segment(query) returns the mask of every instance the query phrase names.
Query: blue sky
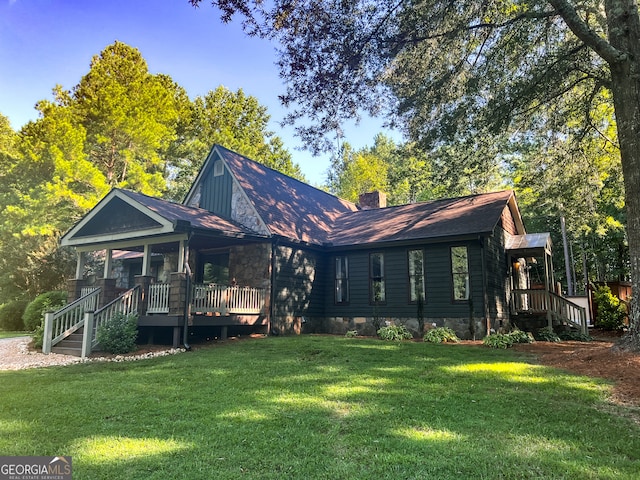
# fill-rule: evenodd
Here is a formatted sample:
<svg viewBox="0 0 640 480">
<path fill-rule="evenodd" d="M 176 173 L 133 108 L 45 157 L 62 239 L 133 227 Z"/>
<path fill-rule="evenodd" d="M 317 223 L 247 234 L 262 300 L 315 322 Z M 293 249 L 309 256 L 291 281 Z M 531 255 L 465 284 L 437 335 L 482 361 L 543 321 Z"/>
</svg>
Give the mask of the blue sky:
<svg viewBox="0 0 640 480">
<path fill-rule="evenodd" d="M 217 13 L 206 0 L 196 10 L 185 0 L 109 0 L 105 1 L 83 0 L 0 0 L 0 112 L 9 118 L 14 129 L 38 117 L 33 105 L 38 101 L 51 98 L 51 90 L 57 83 L 70 90 L 88 72 L 91 58 L 116 40 L 138 48 L 147 62 L 151 72 L 168 74 L 193 97 L 203 95 L 221 85 L 234 91 L 241 87 L 246 94 L 255 96 L 267 108 L 272 119 L 271 128 L 282 139 L 310 182 L 319 185 L 323 183 L 329 163 L 328 155 L 315 157 L 303 150 L 291 127 L 281 128 L 278 123 L 287 113 L 279 104 L 277 95 L 284 92 L 284 85 L 275 66 L 275 45 L 263 40 L 248 37 L 241 31 L 239 22 L 226 25 L 220 22 Z M 382 120 L 366 118 L 359 126 L 345 125 L 345 139 L 357 148 L 373 144 L 374 135 L 382 130 Z"/>
</svg>

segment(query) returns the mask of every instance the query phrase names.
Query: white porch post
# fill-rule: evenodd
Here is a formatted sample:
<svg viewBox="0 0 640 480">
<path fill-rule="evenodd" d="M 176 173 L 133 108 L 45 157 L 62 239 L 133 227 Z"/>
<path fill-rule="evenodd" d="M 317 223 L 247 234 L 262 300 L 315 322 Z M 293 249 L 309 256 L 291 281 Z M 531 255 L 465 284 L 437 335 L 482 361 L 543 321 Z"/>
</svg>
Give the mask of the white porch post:
<svg viewBox="0 0 640 480">
<path fill-rule="evenodd" d="M 149 276 L 150 274 L 151 258 L 151 247 L 148 243 L 144 245 L 144 250 L 142 270 L 142 275 L 145 276 Z"/>
<path fill-rule="evenodd" d="M 185 263 L 185 247 L 186 241 L 179 241 L 178 262 L 177 268 L 177 272 L 183 272 Z"/>
<path fill-rule="evenodd" d="M 85 254 L 84 252 L 78 251 L 77 253 L 76 251 L 77 261 L 75 279 L 82 279 L 83 277 L 85 262 Z"/>
<path fill-rule="evenodd" d="M 106 249 L 105 254 L 105 258 L 104 269 L 103 278 L 106 278 L 104 279 L 110 278 L 111 274 L 112 264 L 112 249 Z"/>
</svg>

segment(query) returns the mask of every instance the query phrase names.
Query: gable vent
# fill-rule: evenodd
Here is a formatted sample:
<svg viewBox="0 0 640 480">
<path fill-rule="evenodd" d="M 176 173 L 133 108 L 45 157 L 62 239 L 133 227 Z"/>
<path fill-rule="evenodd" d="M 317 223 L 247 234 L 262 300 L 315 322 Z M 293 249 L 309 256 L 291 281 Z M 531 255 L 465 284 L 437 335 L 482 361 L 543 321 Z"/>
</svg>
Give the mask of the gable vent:
<svg viewBox="0 0 640 480">
<path fill-rule="evenodd" d="M 222 160 L 217 160 L 214 164 L 213 169 L 213 173 L 214 177 L 222 176 L 224 173 L 224 164 Z"/>
</svg>

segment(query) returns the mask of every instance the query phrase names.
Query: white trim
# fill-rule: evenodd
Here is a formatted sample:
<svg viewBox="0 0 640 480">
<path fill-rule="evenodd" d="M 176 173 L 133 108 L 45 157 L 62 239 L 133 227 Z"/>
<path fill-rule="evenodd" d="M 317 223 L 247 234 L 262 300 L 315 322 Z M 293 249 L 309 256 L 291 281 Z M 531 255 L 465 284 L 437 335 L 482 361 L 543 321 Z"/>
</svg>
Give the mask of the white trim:
<svg viewBox="0 0 640 480">
<path fill-rule="evenodd" d="M 144 246 L 145 244 L 152 245 L 177 242 L 182 241 L 187 239 L 187 233 L 178 233 L 171 235 L 160 236 L 149 238 L 137 239 L 133 239 L 129 236 L 127 239 L 120 241 L 114 241 L 91 244 L 80 245 L 75 248 L 79 252 L 89 252 L 103 250 L 109 248 L 113 250 L 119 250 L 134 247 Z"/>
<path fill-rule="evenodd" d="M 142 268 L 142 275 L 145 276 L 149 276 L 151 272 L 150 266 L 151 264 L 151 248 L 150 244 L 146 243 L 145 245 L 144 243 L 144 250 Z"/>
<path fill-rule="evenodd" d="M 100 243 L 109 242 L 120 239 L 135 238 L 166 233 L 170 233 L 174 231 L 174 227 L 172 223 L 162 216 L 131 198 L 121 191 L 117 189 L 113 189 L 86 215 L 73 227 L 63 236 L 60 242 L 61 246 L 72 246 L 83 245 L 89 243 Z M 158 227 L 148 228 L 144 230 L 117 233 L 104 235 L 86 236 L 75 238 L 73 237 L 97 215 L 112 199 L 117 197 L 161 225 Z"/>
<path fill-rule="evenodd" d="M 111 273 L 112 261 L 112 250 L 113 249 L 107 248 L 105 252 L 105 259 L 103 277 L 104 279 L 110 278 Z"/>
</svg>

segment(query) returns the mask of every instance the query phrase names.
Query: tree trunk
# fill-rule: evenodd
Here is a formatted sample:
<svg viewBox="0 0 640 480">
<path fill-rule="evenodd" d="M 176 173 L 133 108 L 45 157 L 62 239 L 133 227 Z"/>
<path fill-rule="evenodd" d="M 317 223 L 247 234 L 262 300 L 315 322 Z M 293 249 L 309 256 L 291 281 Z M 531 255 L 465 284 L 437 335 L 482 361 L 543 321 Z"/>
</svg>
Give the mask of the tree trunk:
<svg viewBox="0 0 640 480">
<path fill-rule="evenodd" d="M 625 54 L 618 62 L 610 63 L 612 82 L 612 87 L 624 180 L 627 221 L 627 236 L 628 240 L 631 272 L 632 294 L 629 333 L 626 340 L 631 348 L 640 349 L 640 187 L 640 21 L 637 2 L 630 0 L 605 0 L 605 7 L 607 15 L 609 41 L 612 46 Z"/>
</svg>

